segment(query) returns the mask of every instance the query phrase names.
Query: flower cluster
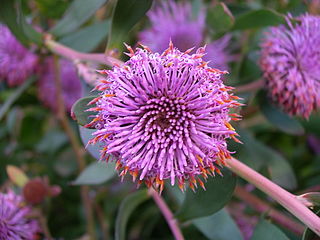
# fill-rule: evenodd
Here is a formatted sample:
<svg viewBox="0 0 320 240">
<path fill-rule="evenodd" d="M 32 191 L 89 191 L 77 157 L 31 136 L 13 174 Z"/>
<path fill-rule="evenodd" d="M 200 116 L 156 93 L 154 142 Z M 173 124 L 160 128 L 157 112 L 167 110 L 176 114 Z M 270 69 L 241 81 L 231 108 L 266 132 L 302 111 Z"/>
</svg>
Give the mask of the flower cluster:
<svg viewBox="0 0 320 240">
<path fill-rule="evenodd" d="M 320 107 L 320 50 L 318 47 L 320 44 L 320 18 L 314 16 L 306 15 L 299 18 L 298 23 L 292 24 L 288 17 L 287 23 L 289 27 L 282 25 L 278 27 L 272 27 L 266 35 L 264 40 L 261 46 L 262 48 L 260 63 L 266 82 L 268 89 L 273 100 L 277 103 L 289 114 L 301 116 L 308 118 L 312 111 Z"/>
<path fill-rule="evenodd" d="M 37 221 L 29 218 L 28 216 L 32 209 L 25 205 L 21 196 L 17 195 L 12 191 L 7 192 L 9 193 L 0 193 L 0 240 L 19 240 L 23 239 L 30 240 L 35 239 L 36 234 L 40 229 Z"/>
<path fill-rule="evenodd" d="M 101 95 L 93 101 L 97 106 L 88 110 L 97 111 L 97 115 L 87 127 L 96 127 L 95 137 L 89 143 L 99 142 L 103 148 L 101 156 L 101 160 L 108 160 L 111 153 L 116 159 L 116 164 L 121 176 L 124 176 L 127 172 L 132 175 L 134 180 L 138 177 L 140 183 L 144 180 L 147 186 L 159 187 L 162 192 L 165 179 L 170 179 L 172 186 L 178 181 L 179 186 L 183 191 L 186 180 L 192 189 L 197 186 L 197 182 L 204 188 L 203 180 L 199 179 L 201 175 L 206 179 L 209 174 L 221 173 L 218 167 L 223 165 L 225 159 L 230 157 L 226 142 L 226 138 L 233 138 L 237 141 L 236 132 L 229 122 L 232 118 L 237 121 L 240 116 L 234 113 L 229 113 L 230 109 L 241 104 L 235 101 L 239 98 L 228 92 L 233 88 L 224 85 L 220 77 L 224 72 L 209 67 L 202 59 L 205 53 L 205 48 L 200 48 L 192 55 L 189 51 L 181 52 L 170 43 L 169 48 L 162 53 L 152 53 L 148 47 L 138 48 L 134 51 L 128 46 L 130 59 L 122 66 L 116 66 L 111 70 L 104 70 L 108 78 L 95 88 L 102 91 Z"/>
<path fill-rule="evenodd" d="M 75 67 L 72 62 L 65 59 L 60 59 L 59 62 L 60 72 L 60 76 L 62 83 L 62 89 L 64 101 L 66 108 L 66 110 L 70 112 L 72 106 L 82 95 L 82 86 Z M 54 61 L 52 57 L 46 58 L 40 71 L 40 76 L 38 88 L 38 95 L 40 100 L 47 106 L 54 111 L 58 110 L 57 109 L 57 97 L 55 83 L 55 72 Z"/>
<path fill-rule="evenodd" d="M 19 42 L 17 40 L 8 28 L 4 25 L 0 25 L 0 79 L 5 79 L 10 87 L 17 86 L 23 83 L 29 76 L 35 72 L 38 58 L 33 52 L 27 49 Z"/>
<path fill-rule="evenodd" d="M 147 29 L 140 33 L 140 39 L 141 43 L 148 45 L 152 51 L 163 52 L 167 47 L 170 39 L 176 47 L 182 51 L 185 51 L 191 47 L 199 48 L 204 41 L 205 17 L 204 11 L 199 11 L 197 16 L 193 16 L 192 8 L 191 4 L 187 2 L 183 3 L 177 3 L 173 1 L 166 2 L 162 2 L 160 6 L 157 7 L 148 13 L 151 24 L 151 28 Z M 207 65 L 225 70 L 228 69 L 227 63 L 234 58 L 228 54 L 226 50 L 230 40 L 230 35 L 227 35 L 222 38 L 208 44 L 207 49 L 207 53 L 204 57 L 205 61 L 210 61 Z"/>
</svg>

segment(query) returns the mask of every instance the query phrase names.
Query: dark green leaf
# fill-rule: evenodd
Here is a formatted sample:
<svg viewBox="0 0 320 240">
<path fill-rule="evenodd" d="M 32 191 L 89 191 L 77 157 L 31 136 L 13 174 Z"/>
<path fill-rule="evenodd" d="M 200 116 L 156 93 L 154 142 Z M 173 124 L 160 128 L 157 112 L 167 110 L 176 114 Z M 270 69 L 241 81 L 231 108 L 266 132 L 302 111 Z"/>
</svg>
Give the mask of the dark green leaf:
<svg viewBox="0 0 320 240">
<path fill-rule="evenodd" d="M 304 134 L 304 129 L 302 125 L 296 120 L 289 116 L 279 109 L 273 105 L 265 98 L 261 97 L 260 100 L 260 108 L 265 117 L 267 118 L 269 122 L 279 129 L 289 134 L 296 135 L 300 135 Z"/>
<path fill-rule="evenodd" d="M 278 184 L 288 189 L 294 189 L 297 185 L 295 176 L 293 171 L 291 167 L 287 161 L 277 152 L 266 145 L 262 142 L 254 138 L 251 133 L 243 129 L 237 129 L 237 131 L 241 137 L 240 139 L 245 143 L 243 145 L 251 159 L 248 165 L 258 170 L 263 166 L 268 168 L 270 175 L 271 179 Z"/>
<path fill-rule="evenodd" d="M 69 8 L 67 10 L 64 16 L 51 30 L 51 32 L 55 35 L 60 37 L 69 33 L 75 30 L 79 27 L 89 19 L 107 0 L 74 0 L 71 4 Z"/>
<path fill-rule="evenodd" d="M 236 181 L 236 177 L 232 173 L 227 170 L 223 170 L 223 177 L 219 176 L 209 177 L 207 182 L 205 183 L 206 191 L 205 191 L 200 188 L 198 188 L 195 194 L 191 189 L 186 190 L 186 195 L 183 203 L 176 215 L 177 218 L 182 221 L 190 220 L 196 218 L 207 216 L 211 215 L 216 212 L 223 208 L 230 199 L 233 193 L 235 187 Z"/>
<path fill-rule="evenodd" d="M 21 43 L 27 46 L 28 45 L 30 41 L 35 42 L 35 43 L 40 45 L 42 43 L 42 39 L 41 34 L 34 30 L 30 25 L 26 23 L 25 18 L 22 13 L 20 1 L 8 0 L 2 0 L 1 2 L 0 13 L 0 20 L 6 24 L 9 28 L 10 30 Z"/>
<path fill-rule="evenodd" d="M 72 182 L 73 185 L 96 185 L 104 183 L 114 177 L 116 173 L 115 170 L 115 164 L 112 162 L 107 162 L 109 163 L 103 162 L 94 162 L 84 169 L 80 174 L 75 181 Z"/>
<path fill-rule="evenodd" d="M 302 240 L 319 240 L 319 236 L 316 235 L 311 229 L 307 228 L 306 228 L 303 235 Z M 317 214 L 320 218 L 320 209 L 318 212 L 317 210 Z"/>
<path fill-rule="evenodd" d="M 270 223 L 265 220 L 261 220 L 258 224 L 255 229 L 252 237 L 251 240 L 268 240 L 272 239 L 279 240 L 289 240 L 289 238 L 278 228 L 274 225 Z"/>
<path fill-rule="evenodd" d="M 71 112 L 71 114 L 75 120 L 76 120 L 79 125 L 83 126 L 89 123 L 90 121 L 90 116 L 92 116 L 96 115 L 95 112 L 87 111 L 86 110 L 93 107 L 95 105 L 92 105 L 88 106 L 88 103 L 98 96 L 89 96 L 80 99 L 76 102 L 74 104 L 72 107 Z"/>
<path fill-rule="evenodd" d="M 0 122 L 3 117 L 4 117 L 6 113 L 10 108 L 12 105 L 22 94 L 35 80 L 35 77 L 32 77 L 27 80 L 15 90 L 16 91 L 12 93 L 9 98 L 5 101 L 3 105 L 1 105 L 0 112 Z"/>
<path fill-rule="evenodd" d="M 153 0 L 118 0 L 113 13 L 111 28 L 111 33 L 109 36 L 108 47 L 109 49 L 118 48 L 122 48 L 123 42 L 127 40 L 128 33 L 131 29 L 145 14 L 150 8 L 152 4 Z"/>
<path fill-rule="evenodd" d="M 255 28 L 260 28 L 270 26 L 276 26 L 274 25 L 284 24 L 286 21 L 284 16 L 272 10 L 268 9 L 261 9 L 257 10 L 254 10 L 241 15 L 235 19 L 235 23 L 233 27 L 233 30 L 241 30 Z"/>
<path fill-rule="evenodd" d="M 36 146 L 35 145 L 36 150 L 42 153 L 47 153 L 51 154 L 55 153 L 64 145 L 68 142 L 68 139 L 65 133 L 61 131 L 53 129 L 47 131 L 44 136 Z"/>
<path fill-rule="evenodd" d="M 107 20 L 102 22 L 96 23 L 72 33 L 62 38 L 59 42 L 65 45 L 78 51 L 85 52 L 90 52 L 96 48 L 102 41 L 106 37 L 109 30 L 109 20 L 108 22 Z"/>
<path fill-rule="evenodd" d="M 213 7 L 214 8 L 209 8 L 206 21 L 211 28 L 216 32 L 225 32 L 229 30 L 227 29 L 230 29 L 234 23 L 234 18 L 232 14 L 225 4 L 224 3 L 220 3 Z"/>
<path fill-rule="evenodd" d="M 139 205 L 143 202 L 147 200 L 149 197 L 147 190 L 140 190 L 126 197 L 122 202 L 119 209 L 116 220 L 115 233 L 115 240 L 125 240 L 126 238 L 126 229 L 127 223 L 131 214 L 136 208 Z"/>
<path fill-rule="evenodd" d="M 95 159 L 100 160 L 100 152 L 102 149 L 99 145 L 99 143 L 93 144 L 95 145 L 89 144 L 88 146 L 89 139 L 90 141 L 93 137 L 92 133 L 93 134 L 96 130 L 97 129 L 88 129 L 81 126 L 79 126 L 79 130 L 82 141 L 84 146 L 86 146 L 86 149 Z"/>
<path fill-rule="evenodd" d="M 239 229 L 229 214 L 225 209 L 223 209 L 210 216 L 196 219 L 197 220 L 193 220 L 194 225 L 209 239 L 212 240 L 229 240 L 231 239 L 242 240 L 243 238 Z"/>
</svg>

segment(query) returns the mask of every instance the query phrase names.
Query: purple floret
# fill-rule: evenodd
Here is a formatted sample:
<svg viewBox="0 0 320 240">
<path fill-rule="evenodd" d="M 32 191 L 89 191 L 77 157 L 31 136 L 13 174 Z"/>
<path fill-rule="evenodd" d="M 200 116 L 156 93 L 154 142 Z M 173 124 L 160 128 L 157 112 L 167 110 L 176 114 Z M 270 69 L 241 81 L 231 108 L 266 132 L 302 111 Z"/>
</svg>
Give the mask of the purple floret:
<svg viewBox="0 0 320 240">
<path fill-rule="evenodd" d="M 262 48 L 260 63 L 262 69 L 265 77 L 268 90 L 274 102 L 280 105 L 285 111 L 291 115 L 296 115 L 308 118 L 312 112 L 320 106 L 320 23 L 320 18 L 315 16 L 305 15 L 297 19 L 300 22 L 293 24 L 288 17 L 287 23 L 289 27 L 282 25 L 278 27 L 272 27 L 268 33 L 266 33 L 265 38 L 261 46 Z"/>
<path fill-rule="evenodd" d="M 163 187 L 163 180 L 170 179 L 172 186 L 177 179 L 180 186 L 183 190 L 185 181 L 189 181 L 190 187 L 195 188 L 197 181 L 204 187 L 199 177 L 221 172 L 217 166 L 224 164 L 224 159 L 230 157 L 227 147 L 226 139 L 235 137 L 236 133 L 230 124 L 229 109 L 240 104 L 235 101 L 236 97 L 228 92 L 231 88 L 224 85 L 220 77 L 224 72 L 208 67 L 202 58 L 205 53 L 205 48 L 199 48 L 195 53 L 190 55 L 189 52 L 181 52 L 171 44 L 163 54 L 149 52 L 145 49 L 138 48 L 135 52 L 129 47 L 131 59 L 122 66 L 116 66 L 111 70 L 104 71 L 109 76 L 96 88 L 103 92 L 95 101 L 98 107 L 91 109 L 98 112 L 96 117 L 89 126 L 95 126 L 98 130 L 94 133 L 95 137 L 90 143 L 100 142 L 103 147 L 101 158 L 105 161 L 110 153 L 117 158 L 117 169 L 122 169 L 120 175 L 125 175 L 128 171 L 134 178 L 138 177 L 140 182 L 144 180 L 148 186 L 155 185 Z"/>
<path fill-rule="evenodd" d="M 7 84 L 11 87 L 17 86 L 23 83 L 29 76 L 35 72 L 37 62 L 38 58 L 33 52 L 25 48 L 15 37 L 5 25 L 0 25 L 0 80 L 6 80 Z"/>
</svg>

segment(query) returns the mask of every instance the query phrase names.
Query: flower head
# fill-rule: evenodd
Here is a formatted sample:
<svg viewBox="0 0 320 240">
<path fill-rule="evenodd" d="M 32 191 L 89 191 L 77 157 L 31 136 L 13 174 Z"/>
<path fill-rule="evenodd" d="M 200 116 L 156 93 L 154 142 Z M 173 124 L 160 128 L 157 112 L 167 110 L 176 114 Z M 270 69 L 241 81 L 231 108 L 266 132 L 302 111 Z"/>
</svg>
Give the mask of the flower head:
<svg viewBox="0 0 320 240">
<path fill-rule="evenodd" d="M 0 79 L 5 79 L 10 87 L 17 86 L 21 84 L 35 71 L 37 60 L 38 59 L 36 55 L 24 47 L 14 36 L 6 26 L 0 24 Z"/>
<path fill-rule="evenodd" d="M 82 86 L 75 67 L 72 62 L 65 59 L 59 59 L 60 71 L 60 75 L 62 83 L 62 89 L 64 101 L 67 111 L 70 111 L 73 104 L 77 100 L 82 96 Z M 40 71 L 40 75 L 38 93 L 40 99 L 43 103 L 54 111 L 58 110 L 57 109 L 57 103 L 55 81 L 55 75 L 54 62 L 52 57 L 48 57 L 45 61 Z"/>
<path fill-rule="evenodd" d="M 183 51 L 193 47 L 199 47 L 203 40 L 203 33 L 205 25 L 205 16 L 202 10 L 200 11 L 197 17 L 192 16 L 192 9 L 190 3 L 177 3 L 173 1 L 167 1 L 169 2 L 164 2 L 153 10 L 148 13 L 148 16 L 151 22 L 151 28 L 144 31 L 140 34 L 140 39 L 142 43 L 148 45 L 153 51 L 160 52 L 164 51 L 167 47 L 170 39 L 177 48 Z"/>
<path fill-rule="evenodd" d="M 28 217 L 32 209 L 25 205 L 21 196 L 17 195 L 12 191 L 7 192 L 9 193 L 0 193 L 0 240 L 11 240 L 26 239 L 30 240 L 34 238 L 37 232 L 39 232 L 39 227 L 38 222 L 34 220 Z"/>
<path fill-rule="evenodd" d="M 277 103 L 287 112 L 292 115 L 299 115 L 308 118 L 312 111 L 320 107 L 320 50 L 318 46 L 320 45 L 320 18 L 314 16 L 306 15 L 299 18 L 299 23 L 293 24 L 287 19 L 288 28 L 283 25 L 276 27 L 272 27 L 266 35 L 264 40 L 261 46 L 262 48 L 260 63 L 266 82 L 268 89 L 273 100 Z"/>
<path fill-rule="evenodd" d="M 200 47 L 192 56 L 188 52 L 181 52 L 170 43 L 169 48 L 161 54 L 149 52 L 147 47 L 143 49 L 139 48 L 134 51 L 128 46 L 130 59 L 122 66 L 116 66 L 111 70 L 104 70 L 108 78 L 95 88 L 102 91 L 101 95 L 93 101 L 98 106 L 89 110 L 98 112 L 95 119 L 86 127 L 95 126 L 98 130 L 94 133 L 95 137 L 90 143 L 100 142 L 103 147 L 101 159 L 105 160 L 109 154 L 115 156 L 118 170 L 122 176 L 129 172 L 134 178 L 139 177 L 139 184 L 144 180 L 147 186 L 159 187 L 161 192 L 165 179 L 170 179 L 172 186 L 177 179 L 180 189 L 184 189 L 184 184 L 187 180 L 192 189 L 197 185 L 197 181 L 204 188 L 200 176 L 206 178 L 208 174 L 220 173 L 218 166 L 224 164 L 224 159 L 230 157 L 227 147 L 226 138 L 235 138 L 236 132 L 229 123 L 231 118 L 229 113 L 230 108 L 240 105 L 235 99 L 239 99 L 228 92 L 232 88 L 224 85 L 220 77 L 224 72 L 209 67 L 202 59 L 205 49 Z M 237 118 L 237 114 L 231 114 L 231 116 Z"/>
</svg>

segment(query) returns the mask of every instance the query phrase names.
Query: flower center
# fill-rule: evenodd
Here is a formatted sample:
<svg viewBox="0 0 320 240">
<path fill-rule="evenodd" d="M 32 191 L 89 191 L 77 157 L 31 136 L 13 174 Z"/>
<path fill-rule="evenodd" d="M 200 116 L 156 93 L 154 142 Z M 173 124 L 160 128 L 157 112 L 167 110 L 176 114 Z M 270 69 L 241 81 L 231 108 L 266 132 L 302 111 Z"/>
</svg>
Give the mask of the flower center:
<svg viewBox="0 0 320 240">
<path fill-rule="evenodd" d="M 159 144 L 162 148 L 167 147 L 171 142 L 182 141 L 182 137 L 189 134 L 188 126 L 190 125 L 190 119 L 195 117 L 186 109 L 186 105 L 184 100 L 180 99 L 174 99 L 167 97 L 162 97 L 160 98 L 155 98 L 148 101 L 146 105 L 140 107 L 141 118 L 138 124 L 139 126 L 144 125 L 144 132 L 145 140 L 151 139 L 155 142 Z"/>
</svg>

